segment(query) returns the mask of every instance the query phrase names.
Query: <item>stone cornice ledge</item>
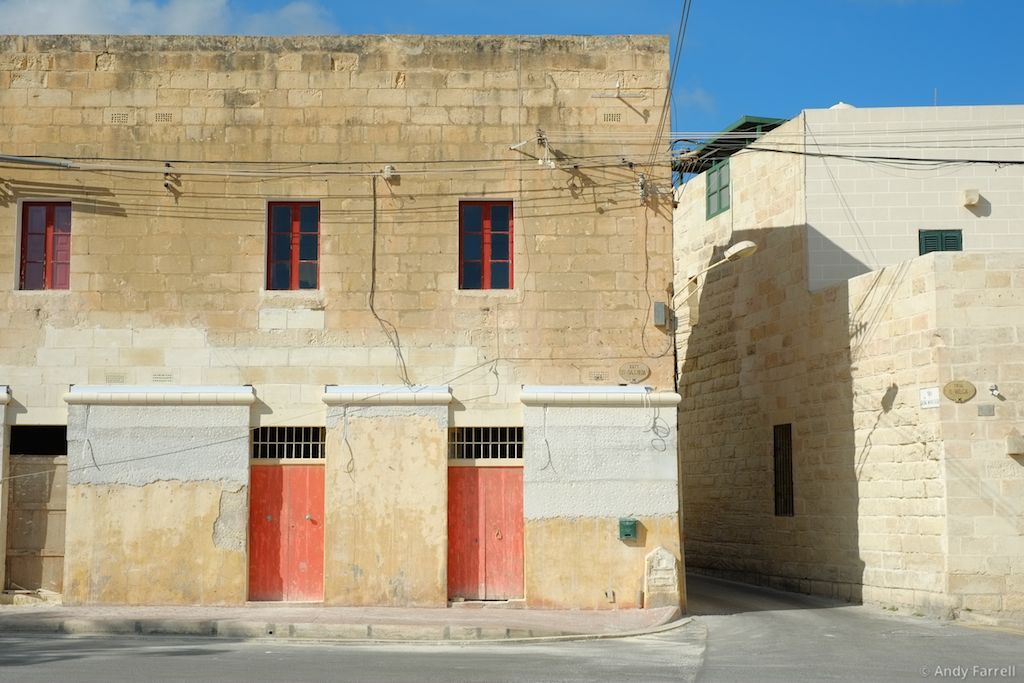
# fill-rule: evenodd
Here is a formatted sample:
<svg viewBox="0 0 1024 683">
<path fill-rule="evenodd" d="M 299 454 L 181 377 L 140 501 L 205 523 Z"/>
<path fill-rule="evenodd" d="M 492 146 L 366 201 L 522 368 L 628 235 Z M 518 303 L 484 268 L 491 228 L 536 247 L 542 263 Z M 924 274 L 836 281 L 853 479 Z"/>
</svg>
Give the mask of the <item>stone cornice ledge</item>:
<svg viewBox="0 0 1024 683">
<path fill-rule="evenodd" d="M 448 405 L 453 399 L 448 385 L 426 385 L 326 385 L 322 400 L 329 405 L 393 406 L 398 405 Z"/>
<path fill-rule="evenodd" d="M 11 399 L 10 390 L 9 386 L 5 385 L 0 385 L 0 406 L 3 406 L 9 403 Z"/>
<path fill-rule="evenodd" d="M 624 386 L 578 385 L 523 385 L 520 397 L 522 403 L 529 406 L 593 406 L 616 407 L 674 407 L 682 400 L 678 393 L 671 392 L 655 392 L 650 387 L 633 385 Z"/>
<path fill-rule="evenodd" d="M 252 386 L 179 386 L 151 385 L 75 385 L 62 397 L 67 404 L 106 405 L 220 405 L 251 405 L 257 400 Z"/>
</svg>

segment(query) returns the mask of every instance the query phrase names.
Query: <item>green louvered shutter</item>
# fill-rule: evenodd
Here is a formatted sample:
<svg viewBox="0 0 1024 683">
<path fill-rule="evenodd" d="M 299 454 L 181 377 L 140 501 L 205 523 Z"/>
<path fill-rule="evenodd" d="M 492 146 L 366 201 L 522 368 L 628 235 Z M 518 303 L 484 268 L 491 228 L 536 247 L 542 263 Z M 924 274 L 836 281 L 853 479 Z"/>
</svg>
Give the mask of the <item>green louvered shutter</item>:
<svg viewBox="0 0 1024 683">
<path fill-rule="evenodd" d="M 923 255 L 935 251 L 962 251 L 962 230 L 919 230 L 919 254 Z"/>
</svg>

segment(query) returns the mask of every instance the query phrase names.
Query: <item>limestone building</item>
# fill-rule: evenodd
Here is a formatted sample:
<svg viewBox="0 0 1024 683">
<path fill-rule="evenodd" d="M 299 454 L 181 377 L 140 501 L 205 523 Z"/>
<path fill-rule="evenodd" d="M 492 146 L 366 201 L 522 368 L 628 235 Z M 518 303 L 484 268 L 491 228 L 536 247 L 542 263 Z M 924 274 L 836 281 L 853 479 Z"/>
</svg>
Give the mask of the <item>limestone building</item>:
<svg viewBox="0 0 1024 683">
<path fill-rule="evenodd" d="M 0 38 L 0 329 L 5 587 L 60 591 L 68 603 L 238 604 L 250 600 L 301 600 L 353 605 L 444 605 L 449 600 L 525 600 L 529 606 L 604 608 L 681 603 L 672 340 L 651 313 L 672 286 L 670 166 L 651 152 L 665 115 L 668 55 L 664 37 L 353 37 L 271 38 L 63 36 Z"/>
<path fill-rule="evenodd" d="M 684 157 L 682 168 L 696 174 L 678 190 L 675 217 L 680 423 L 681 491 L 688 570 L 925 613 L 1016 623 L 1024 621 L 1024 216 L 1024 106 L 863 109 L 841 107 L 806 111 L 788 122 L 749 118 Z M 755 256 L 693 276 L 720 260 L 724 248 L 744 239 L 760 245 Z"/>
</svg>

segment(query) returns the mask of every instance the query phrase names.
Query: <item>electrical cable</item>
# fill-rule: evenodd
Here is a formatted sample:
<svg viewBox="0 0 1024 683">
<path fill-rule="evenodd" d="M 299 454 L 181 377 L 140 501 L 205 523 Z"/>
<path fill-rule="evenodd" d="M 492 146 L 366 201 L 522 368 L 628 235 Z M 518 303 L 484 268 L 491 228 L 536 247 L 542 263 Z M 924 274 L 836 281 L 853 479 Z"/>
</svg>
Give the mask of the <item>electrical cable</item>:
<svg viewBox="0 0 1024 683">
<path fill-rule="evenodd" d="M 378 322 L 385 336 L 395 351 L 399 375 L 406 386 L 411 387 L 412 383 L 401 347 L 399 333 L 395 325 L 383 318 L 377 311 L 375 306 L 378 223 L 377 214 L 377 175 L 371 178 L 373 210 L 372 219 L 370 274 L 370 286 L 368 296 L 368 306 L 371 313 Z"/>
</svg>

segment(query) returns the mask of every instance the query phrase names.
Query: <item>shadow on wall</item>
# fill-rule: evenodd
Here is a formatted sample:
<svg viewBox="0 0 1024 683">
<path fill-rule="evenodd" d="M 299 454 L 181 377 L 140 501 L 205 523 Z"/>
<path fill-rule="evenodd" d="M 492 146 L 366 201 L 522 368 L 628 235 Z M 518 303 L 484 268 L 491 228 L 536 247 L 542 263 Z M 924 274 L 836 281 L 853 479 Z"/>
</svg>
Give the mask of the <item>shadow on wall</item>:
<svg viewBox="0 0 1024 683">
<path fill-rule="evenodd" d="M 856 602 L 861 600 L 864 565 L 858 549 L 858 495 L 849 319 L 845 284 L 814 293 L 807 292 L 806 226 L 792 226 L 734 233 L 732 242 L 753 238 L 761 247 L 753 258 L 718 268 L 688 303 L 697 322 L 691 329 L 681 328 L 679 439 L 680 489 L 687 571 Z M 788 488 L 785 440 L 774 427 L 791 424 L 792 486 Z"/>
<path fill-rule="evenodd" d="M 810 290 L 817 291 L 827 286 L 845 281 L 871 271 L 872 268 L 850 254 L 846 247 L 838 245 L 811 225 L 806 225 L 807 239 L 805 252 L 807 265 L 807 283 Z M 873 254 L 873 248 L 857 225 L 853 225 L 857 232 L 857 246 L 860 253 Z"/>
<path fill-rule="evenodd" d="M 44 197 L 58 197 L 72 202 L 76 212 L 113 216 L 127 216 L 127 212 L 120 203 L 113 199 L 114 195 L 109 188 L 96 186 L 87 186 L 75 183 L 52 183 L 3 179 L 0 183 L 0 207 L 8 207 L 20 199 L 32 200 Z"/>
</svg>

